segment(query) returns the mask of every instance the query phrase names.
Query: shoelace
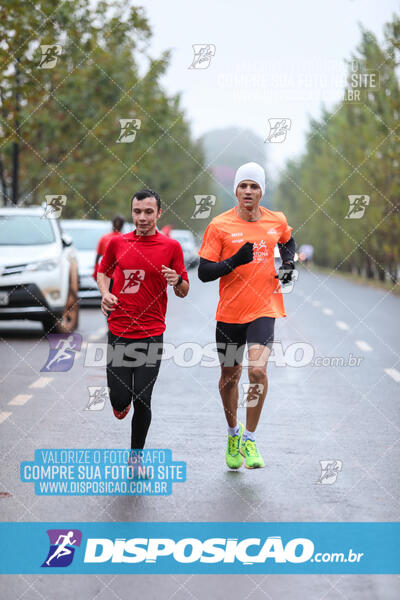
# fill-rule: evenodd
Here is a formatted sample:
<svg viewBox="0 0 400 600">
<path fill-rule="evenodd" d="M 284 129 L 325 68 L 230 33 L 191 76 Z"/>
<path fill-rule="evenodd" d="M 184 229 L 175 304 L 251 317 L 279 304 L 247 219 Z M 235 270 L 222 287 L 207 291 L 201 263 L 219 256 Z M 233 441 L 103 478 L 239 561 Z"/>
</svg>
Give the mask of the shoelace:
<svg viewBox="0 0 400 600">
<path fill-rule="evenodd" d="M 258 454 L 255 442 L 250 440 L 246 440 L 245 445 L 249 455 L 252 456 L 258 456 Z"/>
<path fill-rule="evenodd" d="M 238 448 L 239 436 L 229 436 L 229 452 L 230 454 L 239 452 L 238 451 Z"/>
</svg>

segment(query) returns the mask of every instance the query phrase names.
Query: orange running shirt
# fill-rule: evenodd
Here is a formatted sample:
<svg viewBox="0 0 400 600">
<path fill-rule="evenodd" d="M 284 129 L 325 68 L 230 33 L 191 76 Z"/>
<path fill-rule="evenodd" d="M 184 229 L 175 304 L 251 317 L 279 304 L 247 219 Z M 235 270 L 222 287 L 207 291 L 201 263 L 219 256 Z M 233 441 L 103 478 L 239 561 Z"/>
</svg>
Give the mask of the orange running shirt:
<svg viewBox="0 0 400 600">
<path fill-rule="evenodd" d="M 261 216 L 259 220 L 252 222 L 245 221 L 236 214 L 235 207 L 215 217 L 208 226 L 205 232 L 199 254 L 202 258 L 215 262 L 219 262 L 234 255 L 245 242 L 253 242 L 254 258 L 252 262 L 238 267 L 227 275 L 219 278 L 219 293 L 220 297 L 215 320 L 230 323 L 248 323 L 262 316 L 275 317 L 286 317 L 279 279 L 275 279 L 274 250 L 277 243 L 285 243 L 290 239 L 292 230 L 282 212 L 271 211 L 260 205 Z"/>
</svg>

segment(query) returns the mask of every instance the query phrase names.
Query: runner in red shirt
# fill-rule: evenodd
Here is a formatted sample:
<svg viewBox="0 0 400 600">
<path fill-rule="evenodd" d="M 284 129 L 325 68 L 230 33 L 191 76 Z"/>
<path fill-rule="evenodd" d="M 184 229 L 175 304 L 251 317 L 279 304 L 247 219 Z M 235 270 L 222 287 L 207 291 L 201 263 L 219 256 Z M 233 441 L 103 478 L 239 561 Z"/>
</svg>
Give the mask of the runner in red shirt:
<svg viewBox="0 0 400 600">
<path fill-rule="evenodd" d="M 124 225 L 125 221 L 124 217 L 120 215 L 115 215 L 112 221 L 112 230 L 109 234 L 104 234 L 98 241 L 95 263 L 94 267 L 93 278 L 97 281 L 98 266 L 100 260 L 104 254 L 106 248 L 110 240 L 117 235 L 120 235 Z"/>
<path fill-rule="evenodd" d="M 185 268 L 181 246 L 176 240 L 167 237 L 157 231 L 156 224 L 161 214 L 161 202 L 157 193 L 151 190 L 142 190 L 132 198 L 132 219 L 136 228 L 133 232 L 116 236 L 109 241 L 99 268 L 97 280 L 102 297 L 101 310 L 108 318 L 109 333 L 108 338 L 107 377 L 111 403 L 116 417 L 122 420 L 129 411 L 132 399 L 134 403 L 131 434 L 131 449 L 143 449 L 151 419 L 151 394 L 160 369 L 167 302 L 167 285 L 173 286 L 175 294 L 182 298 L 187 295 L 189 288 L 188 276 Z M 110 276 L 113 275 L 113 293 L 109 292 Z"/>
</svg>

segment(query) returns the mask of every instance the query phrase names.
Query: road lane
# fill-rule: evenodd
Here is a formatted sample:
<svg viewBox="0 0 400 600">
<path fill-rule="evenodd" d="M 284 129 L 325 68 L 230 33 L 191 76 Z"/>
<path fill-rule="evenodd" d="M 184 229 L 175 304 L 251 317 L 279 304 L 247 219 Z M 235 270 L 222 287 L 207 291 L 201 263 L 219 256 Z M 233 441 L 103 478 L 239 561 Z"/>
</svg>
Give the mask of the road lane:
<svg viewBox="0 0 400 600">
<path fill-rule="evenodd" d="M 171 359 L 163 361 L 153 395 L 153 418 L 146 447 L 172 448 L 174 460 L 187 461 L 187 482 L 175 485 L 169 497 L 35 497 L 32 484 L 19 482 L 19 462 L 32 459 L 35 448 L 128 447 L 130 420 L 116 421 L 108 404 L 101 411 L 85 411 L 89 397 L 88 386 L 106 386 L 104 367 L 84 367 L 86 349 L 78 353 L 70 372 L 45 374 L 41 371 L 48 354 L 48 343 L 35 323 L 16 328 L 0 322 L 0 333 L 7 349 L 0 367 L 3 393 L 1 411 L 13 413 L 0 424 L 1 489 L 12 496 L 0 499 L 4 520 L 49 521 L 56 520 L 165 521 L 387 521 L 399 518 L 398 477 L 393 468 L 399 458 L 398 382 L 384 372 L 397 366 L 399 346 L 394 326 L 400 300 L 381 291 L 361 286 L 333 277 L 302 271 L 293 292 L 284 296 L 288 317 L 277 321 L 275 338 L 285 351 L 306 343 L 314 358 L 348 360 L 350 356 L 361 359 L 359 366 L 281 366 L 279 353 L 268 366 L 269 388 L 256 440 L 267 463 L 264 470 L 229 472 L 224 463 L 226 429 L 218 391 L 219 367 L 179 366 Z M 201 284 L 191 270 L 191 293 L 184 301 L 170 293 L 165 342 L 176 345 L 212 343 L 214 338 L 218 283 Z M 348 578 L 331 576 L 332 584 L 352 598 L 362 597 L 366 589 L 376 594 L 367 597 L 391 597 L 396 589 L 395 578 L 369 576 Z M 165 584 L 182 597 L 190 592 L 198 598 L 205 581 L 196 577 L 158 577 L 153 584 L 144 576 L 138 579 L 138 590 L 154 585 L 154 596 Z M 250 598 L 259 598 L 282 588 L 282 577 L 229 578 L 218 576 L 218 586 L 229 586 L 234 579 L 241 593 L 259 585 Z M 82 309 L 79 332 L 84 343 L 105 343 L 104 318 L 98 309 Z M 342 468 L 334 485 L 317 484 L 321 473 L 320 460 L 341 460 Z M 129 579 L 100 576 L 103 582 L 111 581 L 122 598 L 126 597 Z M 301 577 L 303 592 L 322 588 L 321 578 Z M 98 577 L 79 583 L 92 596 L 101 585 Z M 10 406 L 9 401 L 17 395 L 33 395 L 25 404 Z M 49 584 L 30 577 L 39 591 Z M 361 340 L 373 348 L 372 352 L 356 343 Z M 348 323 L 348 329 L 337 328 L 336 321 Z M 18 583 L 16 579 L 11 582 L 17 598 Z M 244 368 L 241 383 L 249 381 Z M 324 314 L 324 308 L 330 308 L 334 314 Z"/>
</svg>

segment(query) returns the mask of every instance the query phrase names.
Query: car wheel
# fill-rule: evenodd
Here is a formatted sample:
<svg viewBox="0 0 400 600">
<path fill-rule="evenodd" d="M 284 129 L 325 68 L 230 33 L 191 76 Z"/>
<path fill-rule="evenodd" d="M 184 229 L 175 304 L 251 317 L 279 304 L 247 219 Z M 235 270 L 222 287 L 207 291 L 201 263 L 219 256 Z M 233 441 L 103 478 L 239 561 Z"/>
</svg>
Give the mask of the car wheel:
<svg viewBox="0 0 400 600">
<path fill-rule="evenodd" d="M 79 301 L 78 296 L 76 292 L 70 288 L 68 295 L 67 300 L 62 317 L 59 322 L 58 329 L 60 333 L 71 333 L 77 329 L 79 322 Z"/>
<path fill-rule="evenodd" d="M 75 263 L 71 269 L 69 287 L 66 303 L 61 317 L 50 314 L 43 319 L 42 323 L 46 334 L 49 333 L 71 333 L 77 329 L 79 322 L 79 300 L 77 291 L 78 289 L 78 280 L 76 264 Z"/>
<path fill-rule="evenodd" d="M 79 302 L 77 294 L 72 290 L 70 290 L 68 296 L 66 304 L 62 316 L 58 317 L 49 313 L 42 321 L 45 334 L 52 333 L 72 333 L 78 327 L 79 319 Z"/>
</svg>

